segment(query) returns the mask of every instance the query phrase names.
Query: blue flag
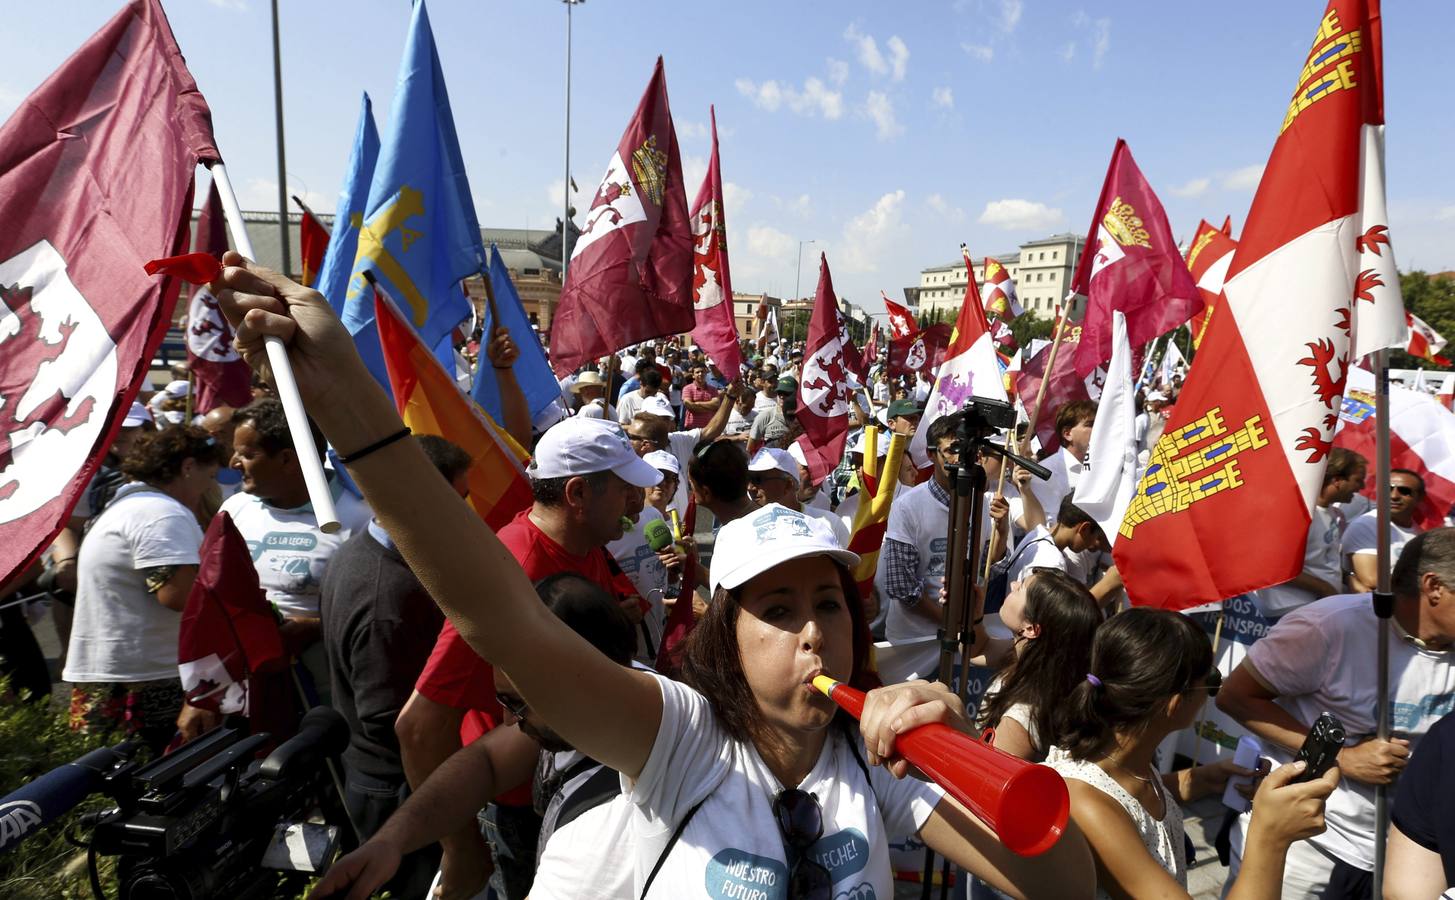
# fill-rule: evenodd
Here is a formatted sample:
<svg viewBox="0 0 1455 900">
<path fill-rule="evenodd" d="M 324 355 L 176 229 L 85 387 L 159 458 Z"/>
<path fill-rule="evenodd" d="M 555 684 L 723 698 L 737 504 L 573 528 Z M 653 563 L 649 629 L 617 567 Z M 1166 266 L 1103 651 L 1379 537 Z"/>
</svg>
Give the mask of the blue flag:
<svg viewBox="0 0 1455 900">
<path fill-rule="evenodd" d="M 485 261 L 480 232 L 424 0 L 416 0 L 386 133 L 370 189 L 342 318 L 368 368 L 387 389 L 387 378 L 373 317 L 374 300 L 361 275 L 369 270 L 394 298 L 428 347 L 447 346 L 450 332 L 471 315 L 471 307 L 458 286 L 462 278 L 481 271 Z M 453 360 L 447 356 L 440 361 L 452 372 Z"/>
<path fill-rule="evenodd" d="M 363 93 L 360 116 L 344 182 L 340 192 L 330 240 L 321 268 L 317 286 L 337 313 L 342 313 L 357 250 L 358 237 L 379 152 L 380 143 L 368 94 Z"/>
<path fill-rule="evenodd" d="M 532 418 L 540 414 L 552 401 L 561 399 L 560 389 L 538 336 L 530 323 L 521 301 L 497 248 L 491 245 L 489 276 L 500 321 L 498 326 L 491 318 L 489 304 L 486 305 L 479 358 L 472 394 L 476 402 L 498 422 L 503 421 L 503 412 L 495 371 L 486 356 L 484 348 L 495 328 L 502 326 L 508 329 L 520 353 L 513 369 L 516 379 L 523 392 Z"/>
</svg>

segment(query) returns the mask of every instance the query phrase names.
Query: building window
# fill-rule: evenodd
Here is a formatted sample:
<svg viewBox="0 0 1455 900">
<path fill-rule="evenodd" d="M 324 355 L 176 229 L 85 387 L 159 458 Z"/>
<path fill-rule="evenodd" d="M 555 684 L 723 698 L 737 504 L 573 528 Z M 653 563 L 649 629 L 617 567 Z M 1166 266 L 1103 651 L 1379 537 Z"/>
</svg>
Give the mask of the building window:
<svg viewBox="0 0 1455 900">
<path fill-rule="evenodd" d="M 1055 261 L 1058 257 L 1058 255 L 1059 251 L 1054 251 L 1053 249 L 1052 254 L 1052 260 Z"/>
</svg>

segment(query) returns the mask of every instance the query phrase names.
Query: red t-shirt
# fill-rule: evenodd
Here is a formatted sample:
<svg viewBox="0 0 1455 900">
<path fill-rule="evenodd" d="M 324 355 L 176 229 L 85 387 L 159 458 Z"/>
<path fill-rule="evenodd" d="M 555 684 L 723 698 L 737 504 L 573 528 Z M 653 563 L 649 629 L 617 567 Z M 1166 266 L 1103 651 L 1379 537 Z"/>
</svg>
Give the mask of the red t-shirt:
<svg viewBox="0 0 1455 900">
<path fill-rule="evenodd" d="M 503 711 L 496 700 L 492 666 L 478 655 L 460 636 L 450 621 L 446 618 L 430 657 L 416 683 L 416 690 L 432 702 L 466 710 L 460 729 L 461 745 L 469 744 L 504 721 Z M 584 557 L 573 556 L 538 528 L 529 518 L 530 509 L 525 509 L 497 533 L 498 537 L 519 563 L 532 583 L 557 572 L 576 572 L 616 593 L 613 573 L 604 547 L 595 548 Z M 531 802 L 530 786 L 528 781 L 524 786 L 501 797 L 499 801 L 510 805 L 524 805 Z"/>
<path fill-rule="evenodd" d="M 682 394 L 684 403 L 684 425 L 686 429 L 690 429 L 705 426 L 712 420 L 713 414 L 709 412 L 697 412 L 685 407 L 686 401 L 701 402 L 706 402 L 716 398 L 721 394 L 719 390 L 710 386 L 700 388 L 693 382 L 683 386 Z"/>
</svg>

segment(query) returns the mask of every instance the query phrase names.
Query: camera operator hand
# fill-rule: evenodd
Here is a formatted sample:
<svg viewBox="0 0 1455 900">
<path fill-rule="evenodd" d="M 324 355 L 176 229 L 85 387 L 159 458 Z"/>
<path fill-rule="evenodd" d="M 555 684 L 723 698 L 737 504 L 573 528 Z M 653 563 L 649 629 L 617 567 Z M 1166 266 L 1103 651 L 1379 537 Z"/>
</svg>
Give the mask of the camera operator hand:
<svg viewBox="0 0 1455 900">
<path fill-rule="evenodd" d="M 388 840 L 376 836 L 355 850 L 336 861 L 308 895 L 308 900 L 329 897 L 341 897 L 345 900 L 366 900 L 393 877 L 401 864 L 402 855 L 398 847 Z"/>
<path fill-rule="evenodd" d="M 1292 783 L 1307 768 L 1303 762 L 1295 762 L 1275 769 L 1264 778 L 1254 797 L 1247 842 L 1285 848 L 1292 843 L 1321 833 L 1325 830 L 1324 813 L 1325 801 L 1337 786 L 1341 770 L 1336 766 L 1330 768 L 1321 778 L 1302 783 Z"/>
<path fill-rule="evenodd" d="M 1370 785 L 1383 785 L 1392 783 L 1409 762 L 1409 741 L 1398 738 L 1387 740 L 1371 737 L 1355 745 L 1345 747 L 1338 752 L 1337 764 L 1351 780 Z"/>
</svg>

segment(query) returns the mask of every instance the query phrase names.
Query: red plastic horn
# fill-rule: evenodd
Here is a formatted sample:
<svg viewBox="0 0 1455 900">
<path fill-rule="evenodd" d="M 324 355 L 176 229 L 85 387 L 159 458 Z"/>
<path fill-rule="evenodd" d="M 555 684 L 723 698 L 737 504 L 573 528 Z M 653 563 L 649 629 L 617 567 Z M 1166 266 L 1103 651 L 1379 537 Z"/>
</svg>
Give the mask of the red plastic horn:
<svg viewBox="0 0 1455 900">
<path fill-rule="evenodd" d="M 1063 778 L 1049 767 L 1028 762 L 937 722 L 919 727 L 896 737 L 897 752 L 960 802 L 989 827 L 1007 848 L 1022 856 L 1038 856 L 1055 844 L 1063 832 L 1069 816 L 1069 795 Z M 865 693 L 825 676 L 817 676 L 812 684 L 856 719 L 862 715 Z"/>
</svg>

